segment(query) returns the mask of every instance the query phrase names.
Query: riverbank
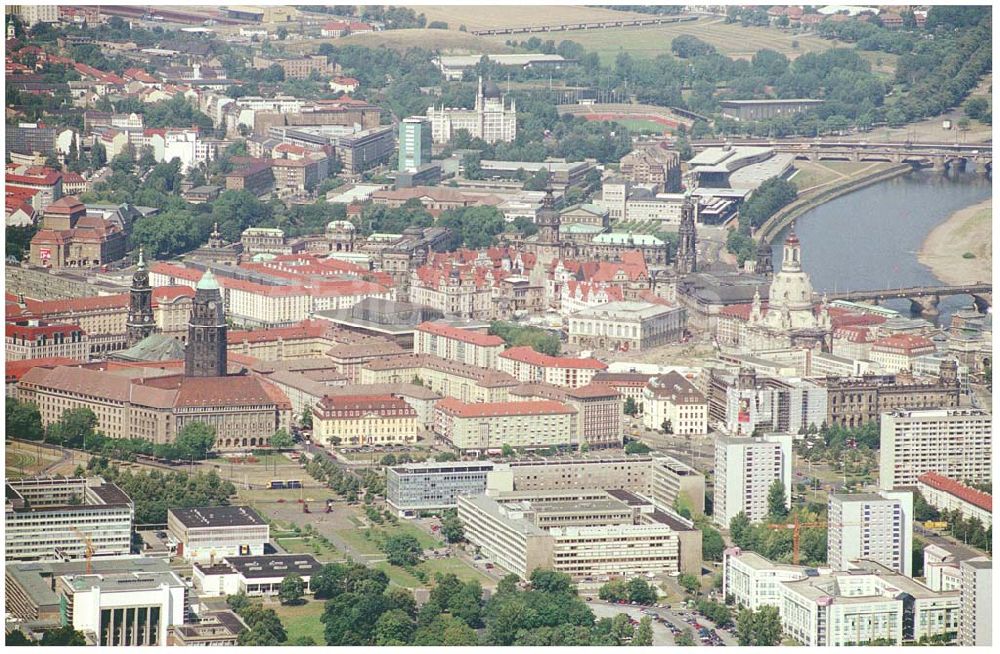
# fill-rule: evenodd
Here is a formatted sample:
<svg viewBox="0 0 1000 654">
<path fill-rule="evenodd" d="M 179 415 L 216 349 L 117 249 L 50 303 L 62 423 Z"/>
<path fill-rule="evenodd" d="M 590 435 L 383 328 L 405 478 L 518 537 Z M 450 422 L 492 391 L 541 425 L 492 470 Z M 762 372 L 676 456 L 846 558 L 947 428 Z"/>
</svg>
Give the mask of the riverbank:
<svg viewBox="0 0 1000 654">
<path fill-rule="evenodd" d="M 961 284 L 979 281 L 992 282 L 992 198 L 955 212 L 928 234 L 918 254 L 918 261 L 929 267 L 936 277 L 946 284 Z"/>
</svg>

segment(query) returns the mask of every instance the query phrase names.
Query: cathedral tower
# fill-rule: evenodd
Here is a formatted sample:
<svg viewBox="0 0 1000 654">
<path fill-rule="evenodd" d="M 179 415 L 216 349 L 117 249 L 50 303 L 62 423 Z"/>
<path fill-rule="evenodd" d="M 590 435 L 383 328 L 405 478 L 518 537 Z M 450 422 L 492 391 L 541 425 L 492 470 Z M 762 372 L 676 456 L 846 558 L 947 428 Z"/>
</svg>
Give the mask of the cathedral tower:
<svg viewBox="0 0 1000 654">
<path fill-rule="evenodd" d="M 140 247 L 137 271 L 133 275 L 127 321 L 127 345 L 131 347 L 156 331 L 156 327 L 152 305 L 152 289 L 150 285 L 148 272 L 145 264 L 142 247 Z"/>
<path fill-rule="evenodd" d="M 771 246 L 765 242 L 762 237 L 759 243 L 756 252 L 756 256 L 754 272 L 759 275 L 770 275 L 774 273 L 773 264 L 773 254 Z"/>
<path fill-rule="evenodd" d="M 211 271 L 207 270 L 197 285 L 188 327 L 188 333 L 185 357 L 185 375 L 191 377 L 218 377 L 225 376 L 227 372 L 227 331 L 222 298 L 219 285 Z"/>
<path fill-rule="evenodd" d="M 678 275 L 684 275 L 696 272 L 697 268 L 697 260 L 695 214 L 695 205 L 689 191 L 685 197 L 682 212 L 682 216 L 678 231 L 678 246 L 675 261 L 675 270 Z"/>
</svg>

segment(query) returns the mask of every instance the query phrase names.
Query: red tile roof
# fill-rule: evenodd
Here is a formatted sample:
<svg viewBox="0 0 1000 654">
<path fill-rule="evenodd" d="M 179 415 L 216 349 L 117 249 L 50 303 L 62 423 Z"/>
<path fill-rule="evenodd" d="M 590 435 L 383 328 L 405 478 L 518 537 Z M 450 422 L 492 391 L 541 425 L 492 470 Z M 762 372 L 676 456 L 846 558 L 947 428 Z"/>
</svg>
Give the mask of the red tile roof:
<svg viewBox="0 0 1000 654">
<path fill-rule="evenodd" d="M 325 396 L 319 403 L 319 408 L 323 411 L 334 411 L 339 412 L 346 411 L 375 412 L 381 414 L 388 410 L 398 411 L 402 410 L 406 416 L 416 416 L 415 412 L 406 401 L 401 398 L 386 394 L 387 395 L 347 395 Z M 360 418 L 365 417 L 362 415 L 352 417 Z"/>
<path fill-rule="evenodd" d="M 6 383 L 13 383 L 19 380 L 25 373 L 34 368 L 53 368 L 59 366 L 67 366 L 79 364 L 84 362 L 64 357 L 43 357 L 16 361 L 6 361 L 5 367 Z"/>
<path fill-rule="evenodd" d="M 466 418 L 489 417 L 523 416 L 561 414 L 571 414 L 576 413 L 575 409 L 563 403 L 551 400 L 545 400 L 514 402 L 466 403 L 454 398 L 447 397 L 434 404 L 437 409 L 457 417 Z"/>
<path fill-rule="evenodd" d="M 933 342 L 927 338 L 922 336 L 907 334 L 894 334 L 878 340 L 873 343 L 872 347 L 881 350 L 891 349 L 904 350 L 910 353 L 917 350 L 935 349 Z"/>
<path fill-rule="evenodd" d="M 329 325 L 326 321 L 306 320 L 289 326 L 254 330 L 236 330 L 228 332 L 228 340 L 230 344 L 246 342 L 251 343 L 259 343 L 283 340 L 295 340 L 321 337 L 329 331 Z"/>
<path fill-rule="evenodd" d="M 416 330 L 427 333 L 457 340 L 477 346 L 490 347 L 502 346 L 504 342 L 502 338 L 495 336 L 458 328 L 440 323 L 432 322 L 424 322 L 416 327 Z"/>
<path fill-rule="evenodd" d="M 605 363 L 593 358 L 554 357 L 540 353 L 527 346 L 517 346 L 509 349 L 500 354 L 501 357 L 532 365 L 556 368 L 570 368 L 604 370 L 608 367 Z"/>
<path fill-rule="evenodd" d="M 62 334 L 67 335 L 79 332 L 83 334 L 83 330 L 77 325 L 58 324 L 44 325 L 21 325 L 6 323 L 5 335 L 8 337 L 32 340 L 40 336 L 51 336 L 57 334 Z"/>
<path fill-rule="evenodd" d="M 938 490 L 945 492 L 982 509 L 992 512 L 992 495 L 967 486 L 959 482 L 934 472 L 928 472 L 919 476 L 918 481 Z"/>
</svg>

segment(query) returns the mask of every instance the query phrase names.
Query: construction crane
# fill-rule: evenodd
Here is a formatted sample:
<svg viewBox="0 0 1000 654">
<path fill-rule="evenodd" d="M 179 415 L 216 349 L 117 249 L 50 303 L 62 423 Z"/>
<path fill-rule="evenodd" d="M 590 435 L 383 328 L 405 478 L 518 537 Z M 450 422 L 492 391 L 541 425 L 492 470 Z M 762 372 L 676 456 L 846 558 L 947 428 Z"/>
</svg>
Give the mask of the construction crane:
<svg viewBox="0 0 1000 654">
<path fill-rule="evenodd" d="M 91 563 L 94 552 L 94 549 L 91 537 L 80 530 L 76 527 L 71 527 L 72 531 L 78 535 L 85 545 L 86 574 L 91 574 Z"/>
<path fill-rule="evenodd" d="M 765 525 L 770 529 L 789 529 L 793 530 L 793 564 L 798 566 L 799 562 L 801 528 L 807 528 L 847 527 L 860 526 L 856 523 L 840 523 L 818 522 L 800 522 L 798 514 L 796 514 L 792 523 Z"/>
</svg>

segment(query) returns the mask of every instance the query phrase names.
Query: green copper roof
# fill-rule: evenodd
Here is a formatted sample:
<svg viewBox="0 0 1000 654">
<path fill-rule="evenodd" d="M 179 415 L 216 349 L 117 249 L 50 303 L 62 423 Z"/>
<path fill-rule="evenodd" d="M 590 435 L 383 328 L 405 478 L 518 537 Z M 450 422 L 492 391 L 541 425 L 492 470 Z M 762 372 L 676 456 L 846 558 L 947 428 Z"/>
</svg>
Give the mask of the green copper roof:
<svg viewBox="0 0 1000 654">
<path fill-rule="evenodd" d="M 203 276 L 196 286 L 196 290 L 219 290 L 220 286 L 209 268 L 206 270 Z"/>
</svg>

